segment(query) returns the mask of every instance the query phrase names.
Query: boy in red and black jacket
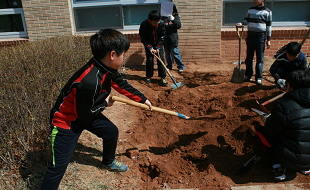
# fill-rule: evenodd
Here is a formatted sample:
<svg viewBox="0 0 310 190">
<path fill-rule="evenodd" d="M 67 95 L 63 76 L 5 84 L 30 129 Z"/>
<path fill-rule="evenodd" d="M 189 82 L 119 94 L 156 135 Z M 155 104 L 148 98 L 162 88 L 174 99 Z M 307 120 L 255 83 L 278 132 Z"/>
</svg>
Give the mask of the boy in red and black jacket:
<svg viewBox="0 0 310 190">
<path fill-rule="evenodd" d="M 130 85 L 121 75 L 117 70 L 122 65 L 124 54 L 129 48 L 130 44 L 129 40 L 121 33 L 113 29 L 102 29 L 90 38 L 90 44 L 94 57 L 71 77 L 60 93 L 54 106 L 51 111 L 50 120 L 51 124 L 52 160 L 45 175 L 41 189 L 55 190 L 57 189 L 69 163 L 76 144 L 81 133 L 85 129 L 102 138 L 103 144 L 103 156 L 102 160 L 103 168 L 115 172 L 124 172 L 128 170 L 127 166 L 115 160 L 115 153 L 117 145 L 118 135 L 118 128 L 107 118 L 102 113 L 105 107 L 112 106 L 114 101 L 110 98 L 111 87 L 120 93 L 137 102 L 146 103 L 152 110 L 152 105 L 142 93 Z"/>
<path fill-rule="evenodd" d="M 165 32 L 165 27 L 163 21 L 159 20 L 161 19 L 161 15 L 160 14 L 157 10 L 154 10 L 149 13 L 148 17 L 149 18 L 145 20 L 140 24 L 139 33 L 141 40 L 145 48 L 146 56 L 146 83 L 149 84 L 151 83 L 151 78 L 153 77 L 154 69 L 154 55 L 152 54 L 159 54 L 161 60 L 163 60 L 164 56 L 163 47 Z M 168 86 L 167 80 L 165 79 L 166 75 L 166 73 L 165 69 L 162 64 L 158 61 L 157 60 L 158 72 L 158 76 L 161 77 L 161 81 L 163 86 Z"/>
</svg>

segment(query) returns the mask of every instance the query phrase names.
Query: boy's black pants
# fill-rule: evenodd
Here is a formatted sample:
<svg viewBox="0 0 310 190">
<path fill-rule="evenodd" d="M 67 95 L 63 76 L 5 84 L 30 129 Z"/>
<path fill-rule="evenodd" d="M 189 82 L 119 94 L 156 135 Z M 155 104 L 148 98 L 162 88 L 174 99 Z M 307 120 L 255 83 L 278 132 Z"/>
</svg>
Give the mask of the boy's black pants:
<svg viewBox="0 0 310 190">
<path fill-rule="evenodd" d="M 79 137 L 83 130 L 75 131 L 63 129 L 58 127 L 54 126 L 52 133 L 52 160 L 48 168 L 41 187 L 42 190 L 57 190 L 61 180 L 71 159 L 71 157 L 77 143 Z M 103 142 L 103 155 L 102 164 L 106 165 L 111 163 L 115 158 L 115 153 L 117 144 L 118 136 L 118 128 L 107 118 L 100 113 L 89 125 L 84 128 L 101 138 Z"/>
<path fill-rule="evenodd" d="M 264 151 L 262 152 L 267 152 L 267 157 L 268 155 L 269 162 L 271 166 L 275 164 L 280 164 L 277 161 L 276 155 L 275 152 L 275 146 L 276 140 L 272 137 L 268 135 L 263 131 L 261 130 L 257 130 L 255 134 L 258 139 L 258 143 L 261 148 Z"/>
<path fill-rule="evenodd" d="M 149 51 L 151 50 L 145 49 L 146 55 L 146 78 L 152 78 L 154 73 L 154 55 Z M 163 66 L 161 62 L 158 60 L 157 59 L 158 76 L 162 78 L 165 78 L 166 76 L 166 71 Z M 164 62 L 164 53 L 162 49 L 159 50 L 159 55 L 160 59 Z"/>
</svg>

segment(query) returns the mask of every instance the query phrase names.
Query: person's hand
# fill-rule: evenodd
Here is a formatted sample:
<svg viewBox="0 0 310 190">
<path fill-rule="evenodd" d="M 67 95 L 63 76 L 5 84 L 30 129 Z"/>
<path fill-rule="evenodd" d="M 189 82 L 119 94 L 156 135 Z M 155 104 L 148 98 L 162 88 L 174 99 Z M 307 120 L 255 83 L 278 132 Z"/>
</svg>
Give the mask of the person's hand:
<svg viewBox="0 0 310 190">
<path fill-rule="evenodd" d="M 111 107 L 113 105 L 114 101 L 113 99 L 112 101 L 112 97 L 109 95 L 105 100 L 107 103 L 107 107 Z"/>
<path fill-rule="evenodd" d="M 147 99 L 145 102 L 145 104 L 149 106 L 149 110 L 152 111 L 152 106 L 151 102 Z"/>
<path fill-rule="evenodd" d="M 150 52 L 153 54 L 156 54 L 157 52 L 157 50 L 153 48 L 151 50 L 150 48 Z"/>
<path fill-rule="evenodd" d="M 284 79 L 279 79 L 278 78 L 277 83 L 280 87 L 280 88 L 284 88 L 286 83 L 286 80 Z"/>
<path fill-rule="evenodd" d="M 174 16 L 170 15 L 169 14 L 168 18 L 171 22 L 172 21 L 174 20 Z"/>
<path fill-rule="evenodd" d="M 240 22 L 235 24 L 237 25 L 236 26 L 239 28 L 243 26 L 244 25 Z"/>
<path fill-rule="evenodd" d="M 270 41 L 268 41 L 266 42 L 267 48 L 268 49 L 270 49 L 271 44 Z"/>
</svg>

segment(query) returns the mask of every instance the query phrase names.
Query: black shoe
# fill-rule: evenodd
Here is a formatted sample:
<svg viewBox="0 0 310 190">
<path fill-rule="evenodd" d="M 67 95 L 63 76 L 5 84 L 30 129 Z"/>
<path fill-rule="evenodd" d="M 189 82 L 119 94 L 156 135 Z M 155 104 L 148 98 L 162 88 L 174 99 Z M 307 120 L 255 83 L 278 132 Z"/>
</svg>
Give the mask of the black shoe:
<svg viewBox="0 0 310 190">
<path fill-rule="evenodd" d="M 276 181 L 282 181 L 286 179 L 286 174 L 285 176 L 286 168 L 284 168 L 280 166 L 281 167 L 273 168 L 274 178 Z"/>
<path fill-rule="evenodd" d="M 244 78 L 244 82 L 248 82 L 252 81 L 252 77 L 250 76 L 245 76 Z"/>
<path fill-rule="evenodd" d="M 167 87 L 168 85 L 168 83 L 166 79 L 164 78 L 163 77 L 161 83 L 162 81 L 162 86 L 163 86 Z"/>
<path fill-rule="evenodd" d="M 150 84 L 151 82 L 151 80 L 152 79 L 148 78 L 145 80 L 146 84 Z"/>
</svg>

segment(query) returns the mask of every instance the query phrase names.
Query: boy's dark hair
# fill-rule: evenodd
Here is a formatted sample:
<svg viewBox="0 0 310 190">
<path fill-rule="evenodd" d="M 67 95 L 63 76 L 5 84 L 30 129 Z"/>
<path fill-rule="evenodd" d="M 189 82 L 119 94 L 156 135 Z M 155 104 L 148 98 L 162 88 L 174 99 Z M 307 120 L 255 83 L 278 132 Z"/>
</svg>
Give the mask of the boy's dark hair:
<svg viewBox="0 0 310 190">
<path fill-rule="evenodd" d="M 130 43 L 128 39 L 125 35 L 118 31 L 114 29 L 101 29 L 101 30 L 92 36 L 91 36 L 90 40 L 90 44 L 92 53 L 96 59 L 101 59 L 107 55 L 110 52 L 114 50 L 117 54 L 117 55 L 121 55 L 122 53 L 127 52 L 130 46 Z"/>
<path fill-rule="evenodd" d="M 154 21 L 160 20 L 161 16 L 159 11 L 155 10 L 151 11 L 148 15 L 148 19 L 151 20 L 156 20 Z"/>
<path fill-rule="evenodd" d="M 310 88 L 310 70 L 308 69 L 304 69 L 306 70 L 297 70 L 293 71 L 288 75 L 286 79 L 286 83 L 289 83 L 291 87 L 291 88 L 295 89 L 304 88 Z"/>
<path fill-rule="evenodd" d="M 286 47 L 286 52 L 290 55 L 296 56 L 297 55 L 300 53 L 301 45 L 300 43 L 296 42 L 291 42 L 287 44 Z"/>
</svg>

